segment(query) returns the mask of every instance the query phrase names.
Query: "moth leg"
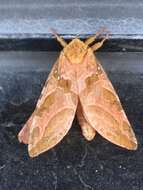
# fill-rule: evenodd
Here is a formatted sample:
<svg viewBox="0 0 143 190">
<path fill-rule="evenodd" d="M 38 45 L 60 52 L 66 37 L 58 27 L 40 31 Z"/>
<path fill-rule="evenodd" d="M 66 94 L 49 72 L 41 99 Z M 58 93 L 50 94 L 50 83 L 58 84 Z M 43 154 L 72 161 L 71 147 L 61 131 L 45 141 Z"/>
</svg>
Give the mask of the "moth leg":
<svg viewBox="0 0 143 190">
<path fill-rule="evenodd" d="M 84 114 L 80 103 L 79 102 L 77 109 L 77 117 L 79 124 L 80 124 L 83 136 L 87 139 L 86 140 L 90 141 L 93 140 L 94 136 L 95 138 L 96 133 L 95 129 L 88 123 L 84 116 Z"/>
<path fill-rule="evenodd" d="M 96 43 L 92 46 L 91 47 L 93 51 L 95 51 L 100 48 L 101 48 L 103 44 L 109 37 L 109 33 L 110 35 L 109 31 L 106 36 L 100 41 L 102 42 L 98 42 Z"/>
<path fill-rule="evenodd" d="M 58 35 L 54 29 L 50 29 L 57 39 L 58 42 L 64 47 L 67 45 L 66 41 L 61 37 Z"/>
<path fill-rule="evenodd" d="M 86 45 L 90 45 L 93 41 L 94 42 L 95 39 L 102 33 L 107 29 L 105 28 L 100 28 L 102 29 L 95 34 L 87 39 L 85 42 Z"/>
</svg>

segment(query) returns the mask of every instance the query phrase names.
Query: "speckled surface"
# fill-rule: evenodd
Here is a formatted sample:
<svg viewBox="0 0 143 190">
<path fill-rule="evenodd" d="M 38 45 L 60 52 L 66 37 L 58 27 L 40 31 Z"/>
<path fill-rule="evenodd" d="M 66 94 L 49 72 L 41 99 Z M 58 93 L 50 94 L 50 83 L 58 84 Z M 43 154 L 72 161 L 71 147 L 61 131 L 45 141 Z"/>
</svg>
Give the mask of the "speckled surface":
<svg viewBox="0 0 143 190">
<path fill-rule="evenodd" d="M 42 52 L 0 52 L 0 190 L 68 190 L 126 190 L 143 190 L 143 97 L 143 55 L 140 53 L 100 53 L 96 56 L 101 60 L 102 64 L 108 73 L 119 95 L 130 121 L 131 121 L 139 143 L 139 147 L 137 151 L 133 152 L 125 150 L 114 145 L 104 139 L 99 135 L 90 143 L 85 140 L 82 135 L 78 124 L 75 120 L 71 129 L 67 136 L 63 139 L 61 143 L 51 150 L 34 159 L 29 159 L 27 152 L 27 146 L 18 143 L 17 134 L 34 109 L 37 100 L 45 80 L 53 63 L 57 59 L 58 53 Z"/>
<path fill-rule="evenodd" d="M 65 38 L 73 38 L 77 36 L 77 35 L 83 38 L 85 38 L 89 35 L 94 33 L 102 27 L 107 27 L 111 31 L 112 35 L 111 40 L 108 42 L 107 49 L 119 51 L 126 49 L 138 51 L 143 51 L 143 2 L 140 0 L 132 1 L 134 0 L 125 0 L 127 1 L 119 0 L 104 0 L 100 1 L 96 0 L 88 0 L 90 1 L 82 0 L 83 1 L 77 0 L 70 1 L 64 0 L 25 0 L 21 1 L 17 0 L 0 0 L 0 50 L 20 50 L 18 49 L 25 50 L 29 49 L 32 50 L 34 49 L 39 50 L 56 50 L 60 47 L 55 45 L 51 48 L 53 41 L 50 43 L 52 39 L 50 28 L 54 28 Z"/>
<path fill-rule="evenodd" d="M 37 34 L 47 34 L 49 31 L 49 27 L 53 27 L 59 29 L 59 33 L 70 34 L 89 34 L 94 32 L 103 25 L 106 25 L 112 32 L 118 36 L 125 34 L 128 35 L 136 35 L 136 38 L 143 34 L 143 22 L 142 18 L 143 12 L 143 2 L 140 0 L 132 1 L 134 0 L 125 0 L 127 1 L 119 0 L 116 1 L 112 0 L 101 0 L 103 1 L 91 0 L 90 1 L 82 0 L 83 1 L 77 0 L 70 1 L 62 0 L 59 1 L 55 0 L 34 0 L 24 0 L 21 2 L 18 0 L 6 0 L 4 1 L 0 0 L 0 18 L 1 16 L 0 25 L 0 34 L 16 34 L 20 33 Z"/>
</svg>

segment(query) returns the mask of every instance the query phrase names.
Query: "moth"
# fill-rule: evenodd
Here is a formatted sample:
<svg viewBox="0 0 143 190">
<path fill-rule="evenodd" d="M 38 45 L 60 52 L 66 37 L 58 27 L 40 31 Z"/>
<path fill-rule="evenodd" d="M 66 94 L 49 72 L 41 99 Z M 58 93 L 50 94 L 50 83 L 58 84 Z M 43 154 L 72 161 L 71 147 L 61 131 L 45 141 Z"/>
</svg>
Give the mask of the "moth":
<svg viewBox="0 0 143 190">
<path fill-rule="evenodd" d="M 60 142 L 68 132 L 72 125 L 73 120 L 76 114 L 80 125 L 83 136 L 90 142 L 95 136 L 97 132 L 106 139 L 117 145 L 130 150 L 137 150 L 137 141 L 134 133 L 124 111 L 117 94 L 100 63 L 95 56 L 94 52 L 101 47 L 105 41 L 110 37 L 108 32 L 103 36 L 102 40 L 92 45 L 96 38 L 103 33 L 103 29 L 94 35 L 90 37 L 84 42 L 77 38 L 73 39 L 70 43 L 68 43 L 54 31 L 54 35 L 63 47 L 59 57 L 54 65 L 50 74 L 46 82 L 36 106 L 35 111 L 34 111 L 25 125 L 18 135 L 19 141 L 28 144 L 28 150 L 30 157 L 35 157 L 44 152 L 50 149 Z"/>
</svg>

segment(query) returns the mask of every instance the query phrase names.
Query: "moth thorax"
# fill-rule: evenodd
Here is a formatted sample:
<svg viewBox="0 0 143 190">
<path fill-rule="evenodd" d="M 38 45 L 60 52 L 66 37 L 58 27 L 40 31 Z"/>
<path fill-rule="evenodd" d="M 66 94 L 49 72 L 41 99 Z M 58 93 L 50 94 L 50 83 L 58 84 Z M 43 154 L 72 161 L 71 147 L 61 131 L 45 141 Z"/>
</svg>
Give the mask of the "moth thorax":
<svg viewBox="0 0 143 190">
<path fill-rule="evenodd" d="M 65 46 L 64 53 L 68 59 L 69 59 L 71 63 L 73 63 L 77 64 L 82 62 L 83 58 L 87 51 L 87 45 L 85 43 L 78 39 L 76 39 L 72 40 L 66 47 Z"/>
</svg>

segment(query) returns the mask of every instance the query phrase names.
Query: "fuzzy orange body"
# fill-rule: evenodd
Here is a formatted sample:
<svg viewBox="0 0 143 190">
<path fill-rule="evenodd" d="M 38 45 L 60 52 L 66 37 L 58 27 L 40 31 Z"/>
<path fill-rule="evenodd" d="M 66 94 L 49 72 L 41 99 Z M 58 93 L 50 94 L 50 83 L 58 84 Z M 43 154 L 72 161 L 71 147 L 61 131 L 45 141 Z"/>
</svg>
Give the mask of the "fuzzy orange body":
<svg viewBox="0 0 143 190">
<path fill-rule="evenodd" d="M 88 45 L 90 40 L 88 39 L 85 43 L 78 39 L 74 39 L 69 44 L 63 43 L 65 46 L 51 72 L 46 82 L 34 112 L 18 135 L 19 141 L 28 144 L 28 150 L 31 157 L 37 156 L 53 147 L 62 140 L 69 130 L 72 124 L 72 122 L 76 113 L 84 136 L 88 140 L 92 140 L 97 132 L 105 138 L 113 143 L 128 149 L 133 150 L 137 149 L 137 141 L 133 131 L 122 107 L 119 99 L 112 85 L 100 64 L 94 54 L 94 50 L 98 49 L 102 44 L 96 43 L 91 49 Z"/>
</svg>

